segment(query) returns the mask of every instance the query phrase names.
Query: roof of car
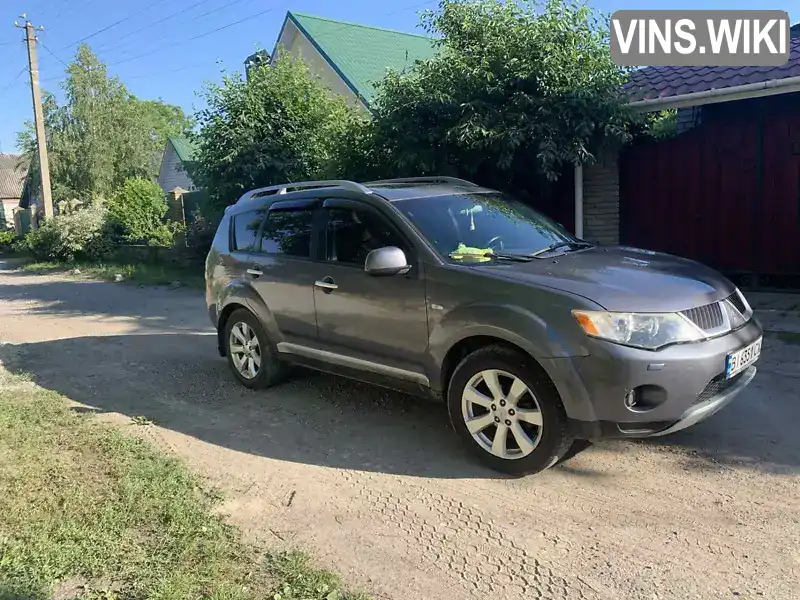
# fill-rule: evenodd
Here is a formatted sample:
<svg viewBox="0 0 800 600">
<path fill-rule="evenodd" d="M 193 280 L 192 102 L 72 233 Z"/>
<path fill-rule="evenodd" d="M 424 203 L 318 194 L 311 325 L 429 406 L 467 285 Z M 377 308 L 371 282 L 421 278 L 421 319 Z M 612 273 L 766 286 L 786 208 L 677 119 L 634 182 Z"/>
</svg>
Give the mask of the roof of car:
<svg viewBox="0 0 800 600">
<path fill-rule="evenodd" d="M 376 181 L 362 184 L 357 184 L 374 192 L 380 197 L 391 202 L 417 198 L 429 198 L 468 194 L 497 193 L 494 190 L 466 182 L 463 184 L 455 183 L 410 181 L 406 182 Z M 260 205 L 270 205 L 275 202 L 289 201 L 317 196 L 324 191 L 346 189 L 342 186 L 333 185 L 323 187 L 294 190 L 264 195 L 258 195 L 247 201 L 244 196 L 234 204 L 229 206 L 226 212 L 238 213 L 253 209 L 250 200 L 258 201 Z"/>
<path fill-rule="evenodd" d="M 415 198 L 442 196 L 461 194 L 487 193 L 495 191 L 489 189 L 476 186 L 471 186 L 451 184 L 394 183 L 372 183 L 365 185 L 377 193 L 391 202 Z"/>
</svg>

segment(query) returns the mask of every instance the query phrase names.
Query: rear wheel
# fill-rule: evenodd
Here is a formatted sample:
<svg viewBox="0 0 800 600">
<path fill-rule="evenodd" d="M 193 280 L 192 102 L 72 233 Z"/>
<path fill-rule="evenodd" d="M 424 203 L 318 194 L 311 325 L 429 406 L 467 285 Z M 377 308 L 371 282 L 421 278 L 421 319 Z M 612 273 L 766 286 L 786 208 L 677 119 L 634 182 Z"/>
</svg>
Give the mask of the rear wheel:
<svg viewBox="0 0 800 600">
<path fill-rule="evenodd" d="M 531 358 L 504 346 L 496 345 L 483 348 L 467 356 L 457 367 L 451 379 L 448 390 L 448 407 L 451 421 L 457 433 L 479 459 L 493 469 L 510 474 L 521 475 L 539 472 L 555 464 L 569 449 L 573 439 L 568 435 L 566 414 L 557 391 L 547 376 Z"/>
<path fill-rule="evenodd" d="M 226 353 L 230 367 L 237 379 L 245 386 L 253 389 L 269 387 L 278 383 L 284 378 L 287 366 L 277 358 L 271 348 L 264 330 L 257 318 L 250 311 L 243 309 L 238 309 L 231 314 L 226 323 L 225 332 Z"/>
</svg>

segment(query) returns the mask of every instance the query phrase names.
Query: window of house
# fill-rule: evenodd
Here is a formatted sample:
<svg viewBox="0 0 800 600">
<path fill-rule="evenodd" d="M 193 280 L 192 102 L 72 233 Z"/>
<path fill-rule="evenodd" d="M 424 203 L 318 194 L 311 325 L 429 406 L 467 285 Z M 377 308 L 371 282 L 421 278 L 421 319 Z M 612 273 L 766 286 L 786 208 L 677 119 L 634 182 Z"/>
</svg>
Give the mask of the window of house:
<svg viewBox="0 0 800 600">
<path fill-rule="evenodd" d="M 260 249 L 261 253 L 274 254 L 280 254 L 305 258 L 310 257 L 312 230 L 312 223 L 313 211 L 309 209 L 294 209 L 290 210 L 270 210 L 263 232 Z"/>
</svg>

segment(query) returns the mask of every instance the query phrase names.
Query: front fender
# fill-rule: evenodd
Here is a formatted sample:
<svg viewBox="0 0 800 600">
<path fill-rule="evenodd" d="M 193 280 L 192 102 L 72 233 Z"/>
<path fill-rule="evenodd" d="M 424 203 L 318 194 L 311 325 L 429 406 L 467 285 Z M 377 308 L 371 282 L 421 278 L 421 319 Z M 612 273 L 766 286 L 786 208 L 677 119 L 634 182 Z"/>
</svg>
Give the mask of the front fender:
<svg viewBox="0 0 800 600">
<path fill-rule="evenodd" d="M 429 347 L 429 370 L 432 387 L 438 390 L 444 389 L 442 378 L 442 366 L 448 352 L 458 343 L 468 338 L 479 336 L 489 336 L 514 344 L 536 359 L 543 359 L 585 356 L 589 354 L 585 336 L 567 310 L 563 316 L 551 315 L 546 319 L 530 310 L 514 305 L 502 305 L 490 303 L 475 303 L 452 310 L 431 328 Z"/>
</svg>

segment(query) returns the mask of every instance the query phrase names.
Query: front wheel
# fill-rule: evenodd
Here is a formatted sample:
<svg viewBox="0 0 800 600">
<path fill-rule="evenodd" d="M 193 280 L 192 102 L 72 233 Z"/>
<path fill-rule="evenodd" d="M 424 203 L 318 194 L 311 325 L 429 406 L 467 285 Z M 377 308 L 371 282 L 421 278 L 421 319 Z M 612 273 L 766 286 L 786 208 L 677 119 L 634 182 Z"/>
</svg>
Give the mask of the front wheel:
<svg viewBox="0 0 800 600">
<path fill-rule="evenodd" d="M 536 473 L 552 466 L 565 454 L 572 442 L 572 437 L 568 434 L 566 414 L 557 391 L 547 376 L 531 358 L 504 346 L 495 345 L 477 350 L 463 359 L 454 372 L 449 385 L 447 399 L 451 421 L 457 433 L 477 457 L 490 468 L 506 473 L 517 475 Z"/>
</svg>

